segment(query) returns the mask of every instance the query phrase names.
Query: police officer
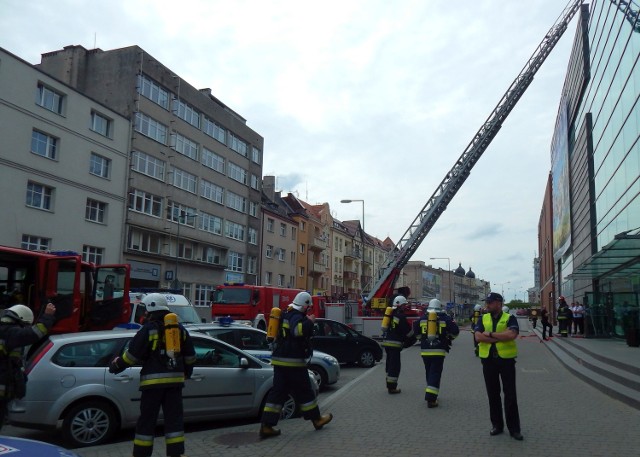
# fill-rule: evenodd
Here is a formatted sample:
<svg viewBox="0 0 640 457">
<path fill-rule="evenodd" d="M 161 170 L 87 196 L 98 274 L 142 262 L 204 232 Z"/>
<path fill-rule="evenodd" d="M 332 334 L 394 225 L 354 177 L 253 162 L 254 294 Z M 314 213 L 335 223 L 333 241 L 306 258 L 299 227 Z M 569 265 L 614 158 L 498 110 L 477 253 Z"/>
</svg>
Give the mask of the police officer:
<svg viewBox="0 0 640 457">
<path fill-rule="evenodd" d="M 489 434 L 493 436 L 503 433 L 504 425 L 503 411 L 501 397 L 501 382 L 504 395 L 504 409 L 507 427 L 512 437 L 519 441 L 524 440 L 521 432 L 516 389 L 516 374 L 515 367 L 517 352 L 516 339 L 519 333 L 519 327 L 516 317 L 502 311 L 503 298 L 500 294 L 492 292 L 485 298 L 487 312 L 476 326 L 475 336 L 479 343 L 479 356 L 482 362 L 484 379 L 489 402 L 492 427 Z"/>
<path fill-rule="evenodd" d="M 55 307 L 52 303 L 48 303 L 44 312 L 40 317 L 37 324 L 33 325 L 34 316 L 32 310 L 25 305 L 17 304 L 8 308 L 0 319 L 0 429 L 2 428 L 7 411 L 8 403 L 15 398 L 22 398 L 26 393 L 26 379 L 23 366 L 23 348 L 37 342 L 46 335 L 55 322 Z"/>
<path fill-rule="evenodd" d="M 163 410 L 166 451 L 167 457 L 180 457 L 184 452 L 184 436 L 182 390 L 185 380 L 191 377 L 196 358 L 193 344 L 189 334 L 182 325 L 178 323 L 180 348 L 178 355 L 167 352 L 165 332 L 164 317 L 170 312 L 164 294 L 152 293 L 145 296 L 142 300 L 149 316 L 142 328 L 138 331 L 121 357 L 117 357 L 110 363 L 109 372 L 116 374 L 135 364 L 141 364 L 140 381 L 141 400 L 140 405 L 140 415 L 138 419 L 135 432 L 133 452 L 133 457 L 150 457 L 153 452 L 154 431 L 161 406 Z"/>
<path fill-rule="evenodd" d="M 280 329 L 274 343 L 271 362 L 274 368 L 274 376 L 273 387 L 267 399 L 263 410 L 262 421 L 259 433 L 260 438 L 274 437 L 281 434 L 281 430 L 275 427 L 279 421 L 283 405 L 290 392 L 300 407 L 305 420 L 311 420 L 315 429 L 320 430 L 333 419 L 332 413 L 321 415 L 310 381 L 307 367 L 308 361 L 312 354 L 310 339 L 313 334 L 314 328 L 315 315 L 306 315 L 307 310 L 312 304 L 312 298 L 308 292 L 299 292 L 286 312 L 282 315 Z"/>
<path fill-rule="evenodd" d="M 400 355 L 401 351 L 405 345 L 414 335 L 414 331 L 410 325 L 404 313 L 404 309 L 408 303 L 406 298 L 399 294 L 393 301 L 392 307 L 393 309 L 388 330 L 385 335 L 382 344 L 385 350 L 386 356 L 386 385 L 389 394 L 396 394 L 402 391 L 397 388 L 399 376 L 401 369 L 401 359 Z"/>
<path fill-rule="evenodd" d="M 437 299 L 432 299 L 425 313 L 414 324 L 414 333 L 421 335 L 421 355 L 425 367 L 426 379 L 425 400 L 429 409 L 438 406 L 438 399 L 441 378 L 445 356 L 449 351 L 452 341 L 459 335 L 459 327 L 451 317 L 442 310 L 442 303 Z"/>
</svg>

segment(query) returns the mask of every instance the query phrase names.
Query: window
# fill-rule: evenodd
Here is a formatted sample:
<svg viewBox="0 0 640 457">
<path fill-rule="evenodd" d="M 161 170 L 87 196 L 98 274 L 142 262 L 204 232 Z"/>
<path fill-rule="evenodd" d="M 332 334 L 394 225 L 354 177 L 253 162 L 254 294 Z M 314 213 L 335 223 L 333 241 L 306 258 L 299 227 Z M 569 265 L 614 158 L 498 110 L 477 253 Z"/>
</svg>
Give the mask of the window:
<svg viewBox="0 0 640 457">
<path fill-rule="evenodd" d="M 295 265 L 296 263 L 296 253 L 293 251 L 291 251 L 290 254 L 290 263 L 291 265 Z"/>
<path fill-rule="evenodd" d="M 285 237 L 286 237 L 286 224 L 284 223 L 280 223 L 280 236 Z"/>
<path fill-rule="evenodd" d="M 306 245 L 302 243 L 300 245 L 300 254 L 304 254 L 306 249 Z"/>
<path fill-rule="evenodd" d="M 90 173 L 96 176 L 104 178 L 109 178 L 110 174 L 110 160 L 95 153 L 91 153 L 90 162 Z"/>
<path fill-rule="evenodd" d="M 277 285 L 282 287 L 283 286 L 284 286 L 285 278 L 283 274 L 279 274 L 278 277 Z"/>
<path fill-rule="evenodd" d="M 282 248 L 279 248 L 278 251 L 278 260 L 285 262 L 286 250 Z"/>
<path fill-rule="evenodd" d="M 85 219 L 94 222 L 105 223 L 105 216 L 107 205 L 106 203 L 90 199 L 87 199 L 86 204 L 85 215 Z"/>
<path fill-rule="evenodd" d="M 99 265 L 103 263 L 104 253 L 104 248 L 96 247 L 95 246 L 83 245 L 83 250 L 82 257 L 83 261 L 90 262 L 94 263 Z"/>
<path fill-rule="evenodd" d="M 136 189 L 132 189 L 129 194 L 129 209 L 152 216 L 161 217 L 162 203 L 162 197 L 154 195 L 145 191 Z"/>
<path fill-rule="evenodd" d="M 100 114 L 95 111 L 91 111 L 91 130 L 103 136 L 110 138 L 112 135 L 113 121 L 105 116 Z"/>
<path fill-rule="evenodd" d="M 214 290 L 214 287 L 210 285 L 200 284 L 195 284 L 195 295 L 193 303 L 195 307 L 208 307 L 210 302 L 209 299 Z"/>
<path fill-rule="evenodd" d="M 26 205 L 33 208 L 48 210 L 52 210 L 52 202 L 53 188 L 29 181 L 27 186 L 26 199 Z"/>
<path fill-rule="evenodd" d="M 258 204 L 255 202 L 250 201 L 249 206 L 249 212 L 250 216 L 257 217 L 258 209 Z"/>
<path fill-rule="evenodd" d="M 252 274 L 256 274 L 257 272 L 257 257 L 253 256 L 249 256 L 248 259 L 247 273 Z"/>
<path fill-rule="evenodd" d="M 304 277 L 305 275 L 305 269 L 304 267 L 300 267 L 299 270 L 299 275 L 300 277 Z"/>
<path fill-rule="evenodd" d="M 243 213 L 246 213 L 246 206 L 247 200 L 243 197 L 227 190 L 227 205 L 228 207 Z"/>
<path fill-rule="evenodd" d="M 222 235 L 222 219 L 216 216 L 207 213 L 201 212 L 200 215 L 200 224 L 199 228 L 204 231 L 212 233 L 218 235 Z"/>
<path fill-rule="evenodd" d="M 203 129 L 204 133 L 212 137 L 222 143 L 226 144 L 225 138 L 226 134 L 226 130 L 221 126 L 215 122 L 209 119 L 205 115 L 204 120 L 204 124 Z"/>
<path fill-rule="evenodd" d="M 229 132 L 230 143 L 229 147 L 244 157 L 247 157 L 247 143 L 238 137 L 234 133 Z"/>
<path fill-rule="evenodd" d="M 261 163 L 260 154 L 260 150 L 258 149 L 254 146 L 252 146 L 252 161 L 255 163 L 259 164 Z"/>
<path fill-rule="evenodd" d="M 169 201 L 167 212 L 167 219 L 173 222 L 192 227 L 195 227 L 196 223 L 197 216 L 197 212 L 195 208 L 185 206 L 173 201 Z"/>
<path fill-rule="evenodd" d="M 184 120 L 193 126 L 199 129 L 200 127 L 200 114 L 191 106 L 185 102 L 178 99 L 174 99 L 173 106 L 174 114 L 180 118 Z"/>
<path fill-rule="evenodd" d="M 127 245 L 128 249 L 144 252 L 159 254 L 163 241 L 159 235 L 134 229 L 131 229 L 129 233 Z"/>
<path fill-rule="evenodd" d="M 226 221 L 225 226 L 225 236 L 229 238 L 241 241 L 244 241 L 245 235 L 245 226 L 231 221 Z"/>
<path fill-rule="evenodd" d="M 273 245 L 267 245 L 266 248 L 265 256 L 268 258 L 273 258 Z"/>
<path fill-rule="evenodd" d="M 161 86 L 147 77 L 146 75 L 139 75 L 138 80 L 138 92 L 142 95 L 165 109 L 168 109 L 169 92 Z"/>
<path fill-rule="evenodd" d="M 268 218 L 267 221 L 267 231 L 273 233 L 274 231 L 274 219 L 270 218 Z"/>
<path fill-rule="evenodd" d="M 187 191 L 195 194 L 197 187 L 197 180 L 196 176 L 176 167 L 172 167 L 172 184 L 176 187 Z"/>
<path fill-rule="evenodd" d="M 238 253 L 233 251 L 229 251 L 227 260 L 228 262 L 227 266 L 228 270 L 236 272 L 243 272 L 243 258 L 244 258 L 243 254 Z"/>
<path fill-rule="evenodd" d="M 58 92 L 51 88 L 46 86 L 42 83 L 38 83 L 37 87 L 36 98 L 36 104 L 46 109 L 58 114 L 62 114 L 63 110 L 63 105 L 64 95 Z"/>
<path fill-rule="evenodd" d="M 217 154 L 203 147 L 202 152 L 201 163 L 205 166 L 221 173 L 225 174 L 225 162 L 224 158 Z"/>
<path fill-rule="evenodd" d="M 35 251 L 46 250 L 50 250 L 51 239 L 47 238 L 23 234 L 22 236 L 21 247 L 23 249 Z"/>
<path fill-rule="evenodd" d="M 305 232 L 306 230 L 306 223 L 303 221 L 301 221 L 300 224 L 300 231 Z"/>
<path fill-rule="evenodd" d="M 229 161 L 228 168 L 229 177 L 234 180 L 243 184 L 247 185 L 247 178 L 248 174 L 246 170 L 239 166 Z"/>
<path fill-rule="evenodd" d="M 164 145 L 168 144 L 167 143 L 168 128 L 156 120 L 140 112 L 136 112 L 135 117 L 135 123 L 134 127 L 136 131 Z"/>
<path fill-rule="evenodd" d="M 291 227 L 291 238 L 292 240 L 296 240 L 297 235 L 297 231 L 296 227 Z"/>
<path fill-rule="evenodd" d="M 272 273 L 267 271 L 265 274 L 265 284 L 267 285 L 271 285 L 272 281 Z"/>
<path fill-rule="evenodd" d="M 289 279 L 289 282 L 288 287 L 293 287 L 293 286 L 295 283 L 295 276 L 291 275 Z"/>
<path fill-rule="evenodd" d="M 223 204 L 224 192 L 223 188 L 215 184 L 205 180 L 201 178 L 200 189 L 200 195 L 207 199 L 218 203 Z"/>
<path fill-rule="evenodd" d="M 192 140 L 180 134 L 176 133 L 175 136 L 175 143 L 173 146 L 175 150 L 179 153 L 188 157 L 194 160 L 198 160 L 198 144 Z"/>
<path fill-rule="evenodd" d="M 248 228 L 248 241 L 250 244 L 257 245 L 257 230 L 253 228 Z"/>
<path fill-rule="evenodd" d="M 31 152 L 50 159 L 57 159 L 57 153 L 58 139 L 54 137 L 38 131 L 34 130 L 32 132 L 31 148 Z"/>
<path fill-rule="evenodd" d="M 256 175 L 252 174 L 250 180 L 251 178 L 250 184 L 251 188 L 255 189 L 256 190 L 260 190 L 259 185 L 260 182 L 258 177 Z"/>
<path fill-rule="evenodd" d="M 178 250 L 177 251 L 177 257 L 187 259 L 193 259 L 194 250 L 194 246 L 192 242 L 186 240 L 180 239 L 177 245 Z"/>
<path fill-rule="evenodd" d="M 159 180 L 164 181 L 165 167 L 165 162 L 143 152 L 133 151 L 132 154 L 132 169 L 136 171 Z"/>
<path fill-rule="evenodd" d="M 219 265 L 221 263 L 222 253 L 220 249 L 208 246 L 203 247 L 203 254 L 202 261 L 206 262 L 206 263 Z"/>
</svg>

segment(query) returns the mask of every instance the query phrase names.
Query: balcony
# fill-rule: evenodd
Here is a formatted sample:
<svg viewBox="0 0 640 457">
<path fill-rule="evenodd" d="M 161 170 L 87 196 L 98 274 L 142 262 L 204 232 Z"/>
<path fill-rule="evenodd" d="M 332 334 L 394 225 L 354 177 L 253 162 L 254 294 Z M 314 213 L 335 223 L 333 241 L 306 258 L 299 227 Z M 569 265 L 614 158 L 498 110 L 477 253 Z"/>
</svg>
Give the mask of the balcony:
<svg viewBox="0 0 640 457">
<path fill-rule="evenodd" d="M 344 271 L 343 274 L 344 280 L 357 280 L 358 276 L 358 274 L 357 272 L 349 271 Z"/>
<path fill-rule="evenodd" d="M 346 258 L 362 259 L 362 254 L 360 250 L 358 249 L 350 249 L 352 250 L 347 250 L 344 255 L 345 257 Z"/>
<path fill-rule="evenodd" d="M 308 246 L 310 250 L 317 251 L 322 251 L 326 249 L 327 247 L 327 242 L 326 238 L 323 238 L 315 237 L 310 241 L 309 246 Z"/>
<path fill-rule="evenodd" d="M 326 272 L 327 268 L 326 266 L 321 263 L 316 262 L 312 262 L 310 266 L 309 273 L 312 275 L 320 275 Z"/>
</svg>

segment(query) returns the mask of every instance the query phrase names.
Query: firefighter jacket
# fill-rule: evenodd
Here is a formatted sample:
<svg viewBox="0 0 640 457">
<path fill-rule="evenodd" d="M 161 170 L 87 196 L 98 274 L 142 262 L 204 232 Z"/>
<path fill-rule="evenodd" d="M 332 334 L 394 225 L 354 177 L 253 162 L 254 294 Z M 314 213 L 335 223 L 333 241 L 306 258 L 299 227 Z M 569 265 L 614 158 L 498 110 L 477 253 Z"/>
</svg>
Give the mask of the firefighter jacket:
<svg viewBox="0 0 640 457">
<path fill-rule="evenodd" d="M 436 337 L 429 340 L 427 331 L 428 325 L 428 311 L 418 320 L 414 322 L 414 332 L 420 336 L 421 342 L 421 356 L 440 356 L 444 357 L 450 349 L 452 341 L 459 335 L 459 328 L 456 322 L 447 314 L 443 312 L 437 313 Z"/>
<path fill-rule="evenodd" d="M 569 306 L 565 303 L 561 303 L 557 311 L 557 317 L 558 321 L 565 320 L 572 318 L 572 312 Z"/>
<path fill-rule="evenodd" d="M 291 307 L 283 314 L 278 335 L 274 343 L 272 355 L 271 364 L 275 366 L 286 367 L 306 367 L 309 359 L 312 354 L 312 349 L 310 341 L 314 330 L 314 323 L 302 312 Z"/>
<path fill-rule="evenodd" d="M 515 340 L 509 341 L 500 341 L 493 343 L 479 342 L 479 358 L 489 358 L 492 353 L 491 346 L 495 344 L 495 355 L 500 358 L 505 359 L 515 358 L 517 355 L 517 348 Z M 518 328 L 516 317 L 502 311 L 494 327 L 494 320 L 490 313 L 485 314 L 477 328 L 477 331 L 482 332 L 488 330 L 491 332 L 502 332 L 509 328 Z"/>
<path fill-rule="evenodd" d="M 411 340 L 414 335 L 414 331 L 409 324 L 404 312 L 401 309 L 397 308 L 393 310 L 391 317 L 391 321 L 385 337 L 382 343 L 382 346 L 392 348 L 402 349 L 407 341 Z"/>
<path fill-rule="evenodd" d="M 185 328 L 179 323 L 180 337 L 180 355 L 173 360 L 166 354 L 163 317 L 166 312 L 152 312 L 151 317 L 135 335 L 120 360 L 128 366 L 142 364 L 140 375 L 140 390 L 173 386 L 183 386 L 185 378 L 190 378 L 196 360 L 195 351 L 192 340 Z"/>
<path fill-rule="evenodd" d="M 42 314 L 37 323 L 31 326 L 22 326 L 14 321 L 10 318 L 3 318 L 0 324 L 0 399 L 5 399 L 20 398 L 24 395 L 24 391 L 26 384 L 26 379 L 23 373 L 23 347 L 36 343 L 46 335 L 55 322 L 55 315 Z M 16 392 L 16 388 L 22 389 L 22 392 Z M 16 385 L 17 382 L 22 382 L 21 386 Z"/>
</svg>

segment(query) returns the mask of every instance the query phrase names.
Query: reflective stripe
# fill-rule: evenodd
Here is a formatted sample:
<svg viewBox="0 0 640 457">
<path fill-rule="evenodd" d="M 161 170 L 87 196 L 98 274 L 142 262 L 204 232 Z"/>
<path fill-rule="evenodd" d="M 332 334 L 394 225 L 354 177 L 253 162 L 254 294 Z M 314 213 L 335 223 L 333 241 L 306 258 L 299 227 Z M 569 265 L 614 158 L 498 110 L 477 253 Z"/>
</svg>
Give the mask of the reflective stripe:
<svg viewBox="0 0 640 457">
<path fill-rule="evenodd" d="M 167 445 L 170 444 L 174 444 L 184 442 L 185 440 L 183 431 L 179 431 L 181 432 L 174 432 L 165 434 L 165 442 Z"/>
<path fill-rule="evenodd" d="M 272 356 L 271 363 L 273 365 L 292 367 L 303 367 L 307 366 L 307 360 L 303 358 L 294 358 L 280 357 Z"/>
<path fill-rule="evenodd" d="M 160 373 L 150 374 L 144 375 L 140 377 L 140 386 L 156 385 L 160 384 L 179 383 L 184 383 L 184 373 L 172 373 Z"/>
<path fill-rule="evenodd" d="M 295 327 L 293 331 L 293 336 L 298 337 L 304 336 L 303 330 L 302 321 L 299 321 Z"/>
<path fill-rule="evenodd" d="M 383 341 L 382 346 L 390 347 L 395 348 L 401 348 L 403 347 L 403 343 L 397 341 L 389 340 L 385 340 L 387 341 Z"/>
<path fill-rule="evenodd" d="M 317 407 L 317 401 L 314 399 L 313 401 L 306 403 L 300 405 L 300 410 L 303 412 L 309 411 Z"/>
<path fill-rule="evenodd" d="M 135 365 L 139 363 L 139 359 L 134 356 L 128 351 L 130 350 L 126 350 L 122 357 L 123 360 L 129 365 Z"/>
<path fill-rule="evenodd" d="M 444 349 L 423 349 L 421 352 L 421 356 L 446 356 L 446 350 Z"/>
<path fill-rule="evenodd" d="M 437 395 L 439 394 L 439 388 L 431 386 L 427 386 L 425 390 L 426 393 Z"/>
<path fill-rule="evenodd" d="M 282 405 L 278 404 L 268 403 L 266 403 L 263 409 L 264 412 L 274 413 L 278 414 L 280 413 L 282 409 Z"/>
<path fill-rule="evenodd" d="M 153 445 L 153 441 L 154 437 L 153 436 L 145 435 L 135 435 L 134 440 L 134 445 L 146 447 L 152 447 Z"/>
</svg>

